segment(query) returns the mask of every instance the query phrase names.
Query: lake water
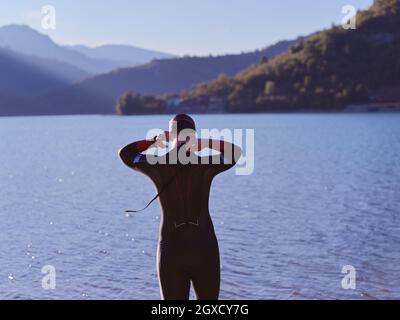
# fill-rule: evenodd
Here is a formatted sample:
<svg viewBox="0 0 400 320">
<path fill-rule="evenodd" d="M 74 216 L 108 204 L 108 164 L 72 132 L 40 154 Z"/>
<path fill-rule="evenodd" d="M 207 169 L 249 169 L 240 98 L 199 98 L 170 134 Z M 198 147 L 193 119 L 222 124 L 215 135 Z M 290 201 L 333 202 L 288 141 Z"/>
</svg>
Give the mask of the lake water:
<svg viewBox="0 0 400 320">
<path fill-rule="evenodd" d="M 223 115 L 195 116 L 199 128 L 255 128 L 255 169 L 251 176 L 238 176 L 233 169 L 220 175 L 213 182 L 210 207 L 220 245 L 222 270 L 221 299 L 341 299 L 400 298 L 400 114 L 316 114 L 258 115 Z M 166 128 L 168 116 L 115 117 L 111 116 L 69 116 L 65 117 L 36 117 L 0 118 L 0 299 L 44 298 L 51 299 L 159 299 L 159 291 L 155 265 L 159 218 L 159 203 L 132 217 L 125 217 L 124 209 L 140 207 L 153 197 L 154 189 L 148 178 L 124 167 L 117 157 L 117 149 L 129 142 L 143 138 L 149 127 Z M 42 289 L 42 268 L 50 264 L 56 269 L 56 290 Z M 356 289 L 344 290 L 341 284 L 344 276 L 341 272 L 344 265 L 353 265 L 356 271 Z"/>
</svg>

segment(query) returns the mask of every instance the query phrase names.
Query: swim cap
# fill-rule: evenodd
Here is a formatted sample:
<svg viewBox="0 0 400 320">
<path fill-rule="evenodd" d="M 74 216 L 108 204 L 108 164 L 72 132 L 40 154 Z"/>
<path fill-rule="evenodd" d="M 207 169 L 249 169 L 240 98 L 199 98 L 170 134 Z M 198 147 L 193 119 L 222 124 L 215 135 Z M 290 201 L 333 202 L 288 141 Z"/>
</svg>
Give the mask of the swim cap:
<svg viewBox="0 0 400 320">
<path fill-rule="evenodd" d="M 179 132 L 185 129 L 191 129 L 196 130 L 195 123 L 193 119 L 191 117 L 186 114 L 178 114 L 171 119 L 169 123 L 169 131 L 172 132 L 176 131 L 179 135 Z"/>
</svg>

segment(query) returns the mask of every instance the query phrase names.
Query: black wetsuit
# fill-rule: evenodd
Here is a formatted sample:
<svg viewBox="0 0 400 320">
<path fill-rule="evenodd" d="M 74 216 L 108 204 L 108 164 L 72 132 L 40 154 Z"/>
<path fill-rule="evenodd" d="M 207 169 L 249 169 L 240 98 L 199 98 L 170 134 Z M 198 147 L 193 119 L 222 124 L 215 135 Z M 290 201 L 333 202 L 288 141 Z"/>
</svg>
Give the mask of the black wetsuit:
<svg viewBox="0 0 400 320">
<path fill-rule="evenodd" d="M 157 258 L 158 274 L 162 299 L 189 299 L 190 282 L 192 282 L 197 299 L 217 299 L 219 294 L 220 280 L 220 261 L 218 244 L 208 206 L 210 189 L 213 178 L 218 174 L 232 167 L 236 162 L 224 163 L 224 151 L 219 155 L 208 157 L 208 164 L 201 163 L 206 159 L 193 153 L 188 154 L 192 161 L 198 161 L 198 165 L 192 163 L 186 164 L 176 163 L 176 156 L 171 152 L 164 156 L 162 164 L 149 164 L 145 155 L 140 153 L 147 148 L 146 141 L 139 141 L 128 145 L 120 150 L 120 157 L 126 165 L 145 174 L 152 180 L 160 194 L 159 199 L 162 208 Z"/>
</svg>

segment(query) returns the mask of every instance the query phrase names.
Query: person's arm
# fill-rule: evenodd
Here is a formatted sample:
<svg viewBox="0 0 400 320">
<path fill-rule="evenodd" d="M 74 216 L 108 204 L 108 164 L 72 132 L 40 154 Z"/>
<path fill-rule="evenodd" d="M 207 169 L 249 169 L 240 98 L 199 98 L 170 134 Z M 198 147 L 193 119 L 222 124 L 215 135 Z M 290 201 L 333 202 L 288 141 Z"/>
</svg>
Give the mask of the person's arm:
<svg viewBox="0 0 400 320">
<path fill-rule="evenodd" d="M 138 170 L 148 164 L 146 160 L 146 155 L 142 153 L 151 148 L 156 148 L 158 147 L 165 148 L 165 142 L 167 142 L 169 138 L 169 134 L 167 131 L 157 136 L 150 140 L 140 140 L 129 144 L 125 146 L 119 150 L 119 156 L 123 163 L 129 167 L 136 170 L 142 171 L 144 170 Z"/>
<path fill-rule="evenodd" d="M 150 140 L 140 140 L 129 144 L 120 149 L 118 153 L 120 158 L 124 164 L 131 168 L 136 169 L 139 164 L 146 162 L 146 155 L 142 153 L 151 148 L 154 147 L 156 148 L 159 147 L 165 148 L 165 142 L 167 142 L 169 138 L 169 133 L 166 131 L 162 133 Z"/>
<path fill-rule="evenodd" d="M 136 169 L 136 164 L 140 163 L 141 162 L 144 155 L 141 153 L 149 149 L 155 142 L 154 138 L 153 140 L 142 140 L 131 143 L 125 146 L 119 150 L 119 156 L 123 163 L 127 166 L 131 168 Z"/>
</svg>

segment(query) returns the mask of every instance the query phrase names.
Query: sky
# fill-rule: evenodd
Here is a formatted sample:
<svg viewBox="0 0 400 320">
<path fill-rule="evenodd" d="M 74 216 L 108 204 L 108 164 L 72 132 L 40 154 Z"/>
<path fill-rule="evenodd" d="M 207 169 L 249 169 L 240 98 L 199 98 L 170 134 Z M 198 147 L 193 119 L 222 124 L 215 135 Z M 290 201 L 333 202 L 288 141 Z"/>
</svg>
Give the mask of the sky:
<svg viewBox="0 0 400 320">
<path fill-rule="evenodd" d="M 374 0 L 202 0 L 41 0 L 0 0 L 0 26 L 11 24 L 26 24 L 39 31 L 48 35 L 59 44 L 84 44 L 90 46 L 96 46 L 108 43 L 125 44 L 181 55 L 201 55 L 235 53 L 259 49 L 283 39 L 292 39 L 330 26 L 334 23 L 340 23 L 344 15 L 341 8 L 345 5 L 352 5 L 357 9 L 367 9 Z M 42 17 L 41 8 L 46 5 L 54 5 L 56 16 L 56 30 L 44 30 L 41 25 Z"/>
</svg>

